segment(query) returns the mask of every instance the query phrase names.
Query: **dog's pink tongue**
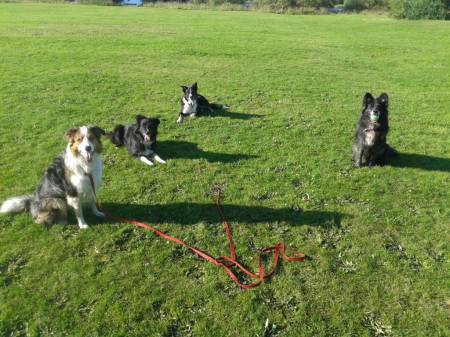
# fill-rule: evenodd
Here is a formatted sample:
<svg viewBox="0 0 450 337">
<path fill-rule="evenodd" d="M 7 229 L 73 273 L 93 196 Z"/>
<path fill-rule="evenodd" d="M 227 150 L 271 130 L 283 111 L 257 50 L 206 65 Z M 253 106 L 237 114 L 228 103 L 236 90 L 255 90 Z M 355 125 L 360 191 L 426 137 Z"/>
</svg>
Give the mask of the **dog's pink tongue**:
<svg viewBox="0 0 450 337">
<path fill-rule="evenodd" d="M 149 142 L 150 141 L 150 137 L 148 135 L 144 135 L 144 141 Z"/>
<path fill-rule="evenodd" d="M 86 154 L 86 158 L 87 162 L 91 162 L 92 158 L 92 157 L 91 153 L 87 152 Z"/>
</svg>

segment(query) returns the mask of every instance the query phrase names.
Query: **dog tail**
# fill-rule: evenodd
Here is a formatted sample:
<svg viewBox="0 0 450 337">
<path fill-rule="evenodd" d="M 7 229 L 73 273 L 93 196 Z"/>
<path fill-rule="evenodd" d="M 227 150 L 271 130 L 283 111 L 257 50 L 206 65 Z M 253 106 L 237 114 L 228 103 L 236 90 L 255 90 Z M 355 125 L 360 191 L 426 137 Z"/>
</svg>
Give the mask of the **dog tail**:
<svg viewBox="0 0 450 337">
<path fill-rule="evenodd" d="M 210 104 L 210 108 L 214 110 L 227 110 L 231 107 L 230 106 L 221 104 L 211 103 Z"/>
<path fill-rule="evenodd" d="M 7 199 L 0 207 L 0 213 L 6 214 L 7 213 L 19 213 L 27 211 L 31 210 L 30 209 L 31 202 L 33 198 L 33 195 L 25 195 L 23 196 L 15 197 Z"/>
<path fill-rule="evenodd" d="M 106 133 L 106 137 L 117 147 L 123 146 L 124 145 L 124 141 L 125 127 L 122 125 L 117 125 L 112 132 Z"/>
</svg>

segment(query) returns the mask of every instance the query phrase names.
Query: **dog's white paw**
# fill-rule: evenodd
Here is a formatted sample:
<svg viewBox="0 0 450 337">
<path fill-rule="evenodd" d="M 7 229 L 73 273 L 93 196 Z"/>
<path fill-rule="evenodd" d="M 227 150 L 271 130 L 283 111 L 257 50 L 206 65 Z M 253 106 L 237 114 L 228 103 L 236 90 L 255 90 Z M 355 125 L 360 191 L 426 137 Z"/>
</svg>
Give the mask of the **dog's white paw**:
<svg viewBox="0 0 450 337">
<path fill-rule="evenodd" d="M 141 161 L 150 166 L 153 166 L 154 165 L 152 161 L 151 161 L 147 158 L 145 156 L 141 156 L 140 159 Z"/>
<path fill-rule="evenodd" d="M 153 159 L 159 163 L 163 164 L 167 164 L 165 163 L 167 162 L 160 157 L 158 156 L 160 155 L 155 154 L 153 158 Z"/>
<path fill-rule="evenodd" d="M 87 229 L 90 227 L 85 223 L 80 223 L 79 226 L 80 229 Z"/>
<path fill-rule="evenodd" d="M 183 121 L 183 119 L 180 115 L 176 122 L 179 124 L 181 124 Z"/>
</svg>

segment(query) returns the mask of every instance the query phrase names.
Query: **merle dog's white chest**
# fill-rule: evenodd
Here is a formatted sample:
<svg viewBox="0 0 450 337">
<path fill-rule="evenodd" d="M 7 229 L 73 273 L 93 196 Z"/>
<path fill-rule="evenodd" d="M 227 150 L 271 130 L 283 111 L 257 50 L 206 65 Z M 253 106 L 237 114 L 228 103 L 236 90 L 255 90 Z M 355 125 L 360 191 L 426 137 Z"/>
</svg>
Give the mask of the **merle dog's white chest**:
<svg viewBox="0 0 450 337">
<path fill-rule="evenodd" d="M 81 163 L 75 159 L 70 156 L 70 158 L 66 158 L 65 164 L 70 168 L 71 173 L 69 177 L 70 183 L 77 189 L 78 197 L 82 203 L 88 202 L 95 199 L 95 195 L 97 192 L 101 183 L 102 177 L 102 170 L 103 170 L 101 158 L 98 154 L 95 154 L 92 162 L 88 165 Z M 95 194 L 92 189 L 93 187 L 90 180 L 89 176 L 86 174 L 91 174 L 92 176 L 95 190 Z"/>
</svg>

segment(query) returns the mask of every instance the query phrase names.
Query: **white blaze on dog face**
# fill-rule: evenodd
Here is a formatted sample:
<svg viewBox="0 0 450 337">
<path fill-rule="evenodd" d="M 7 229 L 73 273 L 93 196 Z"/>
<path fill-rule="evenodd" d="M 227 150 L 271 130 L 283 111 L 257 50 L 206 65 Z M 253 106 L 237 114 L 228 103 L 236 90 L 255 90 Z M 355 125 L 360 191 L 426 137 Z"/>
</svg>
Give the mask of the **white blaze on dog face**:
<svg viewBox="0 0 450 337">
<path fill-rule="evenodd" d="M 182 99 L 183 102 L 185 106 L 187 105 L 189 106 L 193 106 L 194 102 L 193 95 L 190 88 L 186 90 L 185 95 Z"/>
<path fill-rule="evenodd" d="M 195 104 L 197 92 L 197 85 L 195 82 L 191 87 L 183 86 L 182 87 L 184 94 L 183 101 L 184 103 L 189 105 L 192 106 Z"/>
<path fill-rule="evenodd" d="M 187 99 L 189 105 L 193 106 L 194 102 L 193 100 L 193 96 L 191 91 L 189 91 L 188 97 L 188 101 Z"/>
<path fill-rule="evenodd" d="M 91 142 L 92 136 L 89 140 L 88 133 L 88 128 L 84 126 L 80 128 L 80 137 L 79 141 L 82 140 L 78 144 L 77 148 L 79 153 L 81 153 L 84 158 L 85 158 L 88 163 L 92 160 L 92 155 L 95 149 L 95 145 Z"/>
<path fill-rule="evenodd" d="M 193 109 L 193 105 L 190 103 L 189 102 L 187 99 L 183 98 L 183 102 L 184 104 L 182 113 L 186 115 L 187 114 L 188 114 L 192 113 Z"/>
<path fill-rule="evenodd" d="M 100 140 L 101 134 L 105 134 L 103 130 L 97 127 L 82 126 L 82 127 L 70 129 L 66 132 L 66 136 L 69 142 L 70 148 L 72 153 L 75 157 L 80 155 L 84 158 L 87 163 L 91 162 L 94 154 L 101 152 L 102 148 Z"/>
<path fill-rule="evenodd" d="M 380 116 L 380 112 L 378 110 L 374 109 L 372 109 L 369 114 L 370 118 L 371 121 L 373 122 L 377 122 L 379 120 Z"/>
</svg>

